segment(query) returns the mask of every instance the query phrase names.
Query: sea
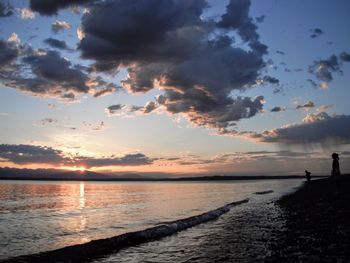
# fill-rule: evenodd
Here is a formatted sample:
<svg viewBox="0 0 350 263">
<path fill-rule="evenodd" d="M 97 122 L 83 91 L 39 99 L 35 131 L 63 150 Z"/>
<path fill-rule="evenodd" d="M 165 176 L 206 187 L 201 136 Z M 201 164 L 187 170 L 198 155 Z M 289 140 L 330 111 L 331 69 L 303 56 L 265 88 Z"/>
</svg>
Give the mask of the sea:
<svg viewBox="0 0 350 263">
<path fill-rule="evenodd" d="M 245 258 L 252 239 L 257 232 L 256 243 L 261 239 L 261 252 L 255 247 L 256 259 L 267 249 L 263 238 L 271 239 L 274 227 L 283 228 L 283 217 L 274 202 L 283 195 L 293 191 L 302 184 L 303 180 L 297 179 L 278 180 L 205 181 L 185 182 L 128 182 L 30 181 L 0 180 L 0 260 L 57 249 L 73 245 L 86 243 L 92 240 L 113 237 L 134 231 L 138 231 L 159 225 L 165 222 L 184 219 L 212 211 L 233 202 L 244 200 L 250 201 L 232 207 L 229 212 L 224 214 L 220 219 L 200 224 L 165 238 L 135 247 L 126 248 L 113 254 L 94 259 L 95 262 L 189 262 L 213 262 L 213 255 L 224 255 L 231 260 Z M 229 242 L 235 243 L 229 249 L 228 254 L 222 251 Z M 276 219 L 272 227 L 271 218 Z M 246 235 L 239 238 L 246 230 Z M 263 228 L 270 223 L 271 227 Z M 244 250 L 240 251 L 242 245 Z"/>
</svg>

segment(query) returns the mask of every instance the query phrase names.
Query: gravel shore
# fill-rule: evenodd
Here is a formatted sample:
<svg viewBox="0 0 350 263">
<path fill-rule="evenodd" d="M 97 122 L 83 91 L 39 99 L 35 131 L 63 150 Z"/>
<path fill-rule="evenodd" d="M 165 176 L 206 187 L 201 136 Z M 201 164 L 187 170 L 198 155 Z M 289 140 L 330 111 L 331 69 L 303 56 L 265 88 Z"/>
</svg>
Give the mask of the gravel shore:
<svg viewBox="0 0 350 263">
<path fill-rule="evenodd" d="M 281 232 L 276 243 L 272 246 L 273 254 L 265 260 L 268 262 L 350 262 L 350 175 L 344 175 L 336 178 L 329 178 L 312 181 L 306 184 L 294 193 L 283 197 L 277 203 L 281 207 L 286 224 L 285 231 Z"/>
</svg>

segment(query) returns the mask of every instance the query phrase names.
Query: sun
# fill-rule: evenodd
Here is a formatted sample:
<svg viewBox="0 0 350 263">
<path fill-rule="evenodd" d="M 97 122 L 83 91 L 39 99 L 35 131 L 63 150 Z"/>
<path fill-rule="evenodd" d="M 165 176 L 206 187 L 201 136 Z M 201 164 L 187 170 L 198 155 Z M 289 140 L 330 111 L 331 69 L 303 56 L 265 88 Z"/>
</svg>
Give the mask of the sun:
<svg viewBox="0 0 350 263">
<path fill-rule="evenodd" d="M 60 168 L 73 171 L 84 172 L 88 169 L 87 168 L 83 166 L 73 166 L 69 167 L 63 166 Z"/>
<path fill-rule="evenodd" d="M 83 172 L 87 169 L 85 167 L 81 166 L 82 167 L 77 167 L 77 170 L 81 172 Z"/>
</svg>

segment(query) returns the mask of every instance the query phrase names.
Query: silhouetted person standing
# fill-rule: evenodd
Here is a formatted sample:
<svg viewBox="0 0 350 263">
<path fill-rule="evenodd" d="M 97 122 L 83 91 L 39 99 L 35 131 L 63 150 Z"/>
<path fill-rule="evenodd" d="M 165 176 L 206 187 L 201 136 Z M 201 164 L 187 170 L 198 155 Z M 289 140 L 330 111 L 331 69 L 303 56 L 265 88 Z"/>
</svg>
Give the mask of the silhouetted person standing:
<svg viewBox="0 0 350 263">
<path fill-rule="evenodd" d="M 305 176 L 306 178 L 308 183 L 311 182 L 311 172 L 310 172 L 307 170 L 305 170 Z"/>
<path fill-rule="evenodd" d="M 334 177 L 340 176 L 340 172 L 339 159 L 339 155 L 337 153 L 333 153 L 332 156 L 333 160 L 332 167 L 332 176 L 336 176 Z"/>
</svg>

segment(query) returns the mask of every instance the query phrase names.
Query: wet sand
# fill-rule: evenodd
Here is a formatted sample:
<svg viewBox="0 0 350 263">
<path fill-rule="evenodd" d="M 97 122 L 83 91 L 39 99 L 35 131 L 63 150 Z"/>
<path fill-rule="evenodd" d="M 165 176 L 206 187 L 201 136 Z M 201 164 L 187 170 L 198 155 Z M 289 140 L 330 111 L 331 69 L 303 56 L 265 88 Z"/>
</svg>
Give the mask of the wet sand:
<svg viewBox="0 0 350 263">
<path fill-rule="evenodd" d="M 294 193 L 283 197 L 277 203 L 282 210 L 285 221 L 285 230 L 280 233 L 275 243 L 271 247 L 273 254 L 265 259 L 269 262 L 350 262 L 350 175 L 344 175 L 337 178 L 329 178 L 312 181 L 306 184 Z"/>
</svg>

